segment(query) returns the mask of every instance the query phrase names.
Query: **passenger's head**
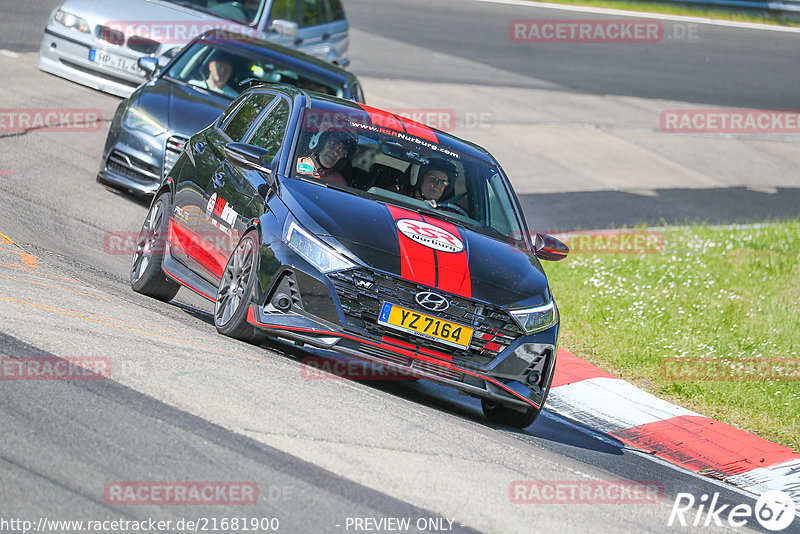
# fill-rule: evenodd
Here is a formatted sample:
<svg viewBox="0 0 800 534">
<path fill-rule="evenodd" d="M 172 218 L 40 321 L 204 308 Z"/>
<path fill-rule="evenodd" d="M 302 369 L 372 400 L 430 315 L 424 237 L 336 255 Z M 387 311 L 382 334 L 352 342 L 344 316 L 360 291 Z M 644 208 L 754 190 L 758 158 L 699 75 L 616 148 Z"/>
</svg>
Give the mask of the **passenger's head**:
<svg viewBox="0 0 800 534">
<path fill-rule="evenodd" d="M 343 159 L 351 157 L 357 149 L 357 139 L 356 135 L 350 132 L 341 131 L 329 132 L 322 133 L 319 143 L 318 157 L 317 158 L 322 166 L 329 169 L 337 166 Z"/>
<path fill-rule="evenodd" d="M 428 164 L 421 167 L 419 173 L 416 187 L 420 194 L 424 200 L 440 200 L 445 190 L 457 177 L 457 169 L 453 164 L 443 159 L 431 159 Z"/>
</svg>

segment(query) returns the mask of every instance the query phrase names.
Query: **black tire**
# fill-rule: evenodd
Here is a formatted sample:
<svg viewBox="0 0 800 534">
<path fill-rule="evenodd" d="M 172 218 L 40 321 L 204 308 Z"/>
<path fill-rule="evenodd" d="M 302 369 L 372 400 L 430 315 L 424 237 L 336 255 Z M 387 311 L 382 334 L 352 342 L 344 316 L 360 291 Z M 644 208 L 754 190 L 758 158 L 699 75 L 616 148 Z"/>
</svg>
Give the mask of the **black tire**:
<svg viewBox="0 0 800 534">
<path fill-rule="evenodd" d="M 165 302 L 172 300 L 178 292 L 181 286 L 166 276 L 162 269 L 163 258 L 166 251 L 166 238 L 168 231 L 168 224 L 171 208 L 169 193 L 165 192 L 158 196 L 152 204 L 137 239 L 137 247 L 132 260 L 130 275 L 130 281 L 132 289 L 137 292 Z"/>
<path fill-rule="evenodd" d="M 257 279 L 258 249 L 258 240 L 256 232 L 251 231 L 244 235 L 231 255 L 225 268 L 218 287 L 215 305 L 214 320 L 217 331 L 224 335 L 258 345 L 268 337 L 247 322 L 247 312 Z"/>
<path fill-rule="evenodd" d="M 540 408 L 529 407 L 525 412 L 521 412 L 502 404 L 503 403 L 483 398 L 481 401 L 483 411 L 488 420 L 493 422 L 521 429 L 530 426 L 536 419 L 541 412 Z"/>
</svg>

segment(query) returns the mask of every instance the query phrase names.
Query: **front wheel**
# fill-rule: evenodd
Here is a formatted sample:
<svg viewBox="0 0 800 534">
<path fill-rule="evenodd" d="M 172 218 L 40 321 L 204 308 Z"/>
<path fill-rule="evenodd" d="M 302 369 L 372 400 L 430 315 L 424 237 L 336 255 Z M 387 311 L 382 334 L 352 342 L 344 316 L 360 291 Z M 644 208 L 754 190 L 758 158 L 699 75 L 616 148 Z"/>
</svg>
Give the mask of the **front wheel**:
<svg viewBox="0 0 800 534">
<path fill-rule="evenodd" d="M 130 277 L 131 288 L 135 291 L 165 302 L 172 300 L 181 288 L 179 284 L 166 277 L 162 269 L 162 263 L 166 248 L 166 239 L 170 209 L 170 204 L 169 192 L 164 192 L 153 202 L 139 234 L 131 266 Z"/>
<path fill-rule="evenodd" d="M 214 320 L 217 330 L 224 335 L 252 343 L 260 343 L 266 339 L 266 335 L 256 330 L 252 325 L 247 322 L 247 313 L 257 278 L 257 260 L 258 250 L 257 235 L 254 231 L 245 234 L 231 255 L 226 266 L 219 284 L 216 298 Z"/>
<path fill-rule="evenodd" d="M 526 411 L 521 412 L 502 404 L 503 403 L 483 398 L 481 401 L 484 414 L 490 421 L 517 428 L 525 428 L 531 425 L 536 419 L 541 412 L 541 408 L 529 407 Z"/>
</svg>

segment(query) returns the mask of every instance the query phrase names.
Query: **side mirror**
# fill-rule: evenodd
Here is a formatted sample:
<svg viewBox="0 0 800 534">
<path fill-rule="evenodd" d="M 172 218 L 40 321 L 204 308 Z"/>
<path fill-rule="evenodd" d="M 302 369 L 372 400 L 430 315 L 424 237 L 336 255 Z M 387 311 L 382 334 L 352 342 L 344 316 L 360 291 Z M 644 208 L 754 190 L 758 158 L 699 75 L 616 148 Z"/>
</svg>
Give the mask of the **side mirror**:
<svg viewBox="0 0 800 534">
<path fill-rule="evenodd" d="M 225 146 L 224 152 L 226 159 L 235 166 L 245 169 L 259 171 L 271 177 L 271 171 L 267 159 L 269 155 L 267 150 L 256 146 L 243 143 L 230 143 Z"/>
<path fill-rule="evenodd" d="M 537 233 L 534 242 L 534 254 L 540 259 L 548 261 L 558 261 L 566 258 L 569 252 L 569 247 L 561 241 L 547 234 Z"/>
<path fill-rule="evenodd" d="M 280 19 L 275 19 L 270 24 L 268 28 L 270 33 L 276 33 L 279 35 L 287 37 L 295 37 L 299 28 L 297 23 Z"/>
<path fill-rule="evenodd" d="M 137 63 L 140 68 L 145 71 L 148 77 L 152 77 L 153 75 L 159 67 L 159 60 L 154 57 L 146 56 L 138 59 Z"/>
</svg>

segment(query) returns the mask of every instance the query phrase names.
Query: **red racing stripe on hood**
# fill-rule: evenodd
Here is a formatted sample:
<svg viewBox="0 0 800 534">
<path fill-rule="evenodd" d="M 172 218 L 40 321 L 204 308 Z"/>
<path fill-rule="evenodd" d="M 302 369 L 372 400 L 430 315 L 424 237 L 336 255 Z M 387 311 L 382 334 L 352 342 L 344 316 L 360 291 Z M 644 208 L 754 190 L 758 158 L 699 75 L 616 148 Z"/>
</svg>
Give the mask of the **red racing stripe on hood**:
<svg viewBox="0 0 800 534">
<path fill-rule="evenodd" d="M 464 248 L 461 252 L 455 253 L 437 251 L 436 255 L 438 271 L 438 282 L 437 287 L 441 290 L 467 298 L 472 298 L 471 277 L 465 239 L 456 226 L 450 223 L 427 217 L 423 217 L 424 221 L 434 225 L 454 235 L 464 243 Z"/>
<path fill-rule="evenodd" d="M 436 259 L 434 250 L 419 243 L 403 235 L 398 228 L 397 233 L 400 251 L 401 273 L 401 278 L 420 284 L 435 287 L 437 275 L 436 268 Z M 422 217 L 418 213 L 393 206 L 386 205 L 394 220 L 407 219 L 422 221 Z"/>
</svg>

